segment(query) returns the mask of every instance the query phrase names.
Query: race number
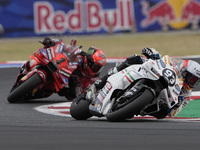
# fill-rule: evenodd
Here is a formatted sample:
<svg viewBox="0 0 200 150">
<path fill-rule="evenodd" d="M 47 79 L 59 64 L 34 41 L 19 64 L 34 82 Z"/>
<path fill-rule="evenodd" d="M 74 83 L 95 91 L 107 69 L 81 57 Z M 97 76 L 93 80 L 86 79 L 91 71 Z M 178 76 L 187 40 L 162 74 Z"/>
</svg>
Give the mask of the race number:
<svg viewBox="0 0 200 150">
<path fill-rule="evenodd" d="M 174 71 L 169 69 L 164 69 L 162 73 L 164 78 L 168 80 L 169 87 L 170 86 L 174 86 L 176 82 L 176 75 Z"/>
</svg>

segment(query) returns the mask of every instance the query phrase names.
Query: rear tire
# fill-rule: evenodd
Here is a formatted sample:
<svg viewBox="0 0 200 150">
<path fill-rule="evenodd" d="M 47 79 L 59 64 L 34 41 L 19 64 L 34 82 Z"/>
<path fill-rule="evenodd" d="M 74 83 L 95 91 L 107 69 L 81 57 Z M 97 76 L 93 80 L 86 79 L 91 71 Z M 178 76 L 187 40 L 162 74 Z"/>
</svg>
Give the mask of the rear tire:
<svg viewBox="0 0 200 150">
<path fill-rule="evenodd" d="M 42 78 L 36 73 L 33 75 L 23 83 L 21 84 L 17 87 L 12 90 L 8 96 L 7 100 L 9 101 L 7 102 L 14 103 L 15 103 L 19 101 L 20 99 L 21 98 L 26 95 L 26 93 L 32 90 L 37 87 L 37 86 L 43 82 Z"/>
<path fill-rule="evenodd" d="M 133 116 L 139 114 L 142 109 L 153 100 L 154 96 L 154 94 L 149 89 L 145 89 L 145 90 L 142 94 L 142 95 L 138 97 L 127 105 L 123 107 L 122 108 L 112 112 L 113 111 L 108 112 L 106 115 L 107 120 L 112 122 L 116 122 L 125 120 L 126 119 L 131 117 L 129 116 Z"/>
<path fill-rule="evenodd" d="M 70 108 L 70 113 L 73 118 L 77 120 L 85 120 L 93 116 L 91 114 L 89 110 L 90 101 L 89 103 L 89 101 L 84 99 L 84 93 L 82 94 L 74 100 L 73 101 Z"/>
</svg>

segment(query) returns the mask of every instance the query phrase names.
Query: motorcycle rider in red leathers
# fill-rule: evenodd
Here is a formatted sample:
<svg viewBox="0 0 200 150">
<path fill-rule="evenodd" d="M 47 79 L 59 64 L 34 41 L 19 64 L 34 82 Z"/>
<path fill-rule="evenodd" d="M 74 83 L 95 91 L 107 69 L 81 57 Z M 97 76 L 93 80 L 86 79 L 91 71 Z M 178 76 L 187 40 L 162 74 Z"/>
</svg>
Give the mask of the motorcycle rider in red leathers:
<svg viewBox="0 0 200 150">
<path fill-rule="evenodd" d="M 200 81 L 200 66 L 197 62 L 190 60 L 185 60 L 181 63 L 180 67 L 176 66 L 181 76 L 179 77 L 183 78 L 183 86 L 180 93 L 179 98 L 179 103 L 169 110 L 167 106 L 163 105 L 160 110 L 158 118 L 165 118 L 168 114 L 168 116 L 173 117 L 179 113 L 189 102 L 191 98 L 192 89 L 197 86 Z M 131 65 L 136 64 L 140 64 L 144 63 L 147 59 L 151 59 L 155 60 L 161 58 L 161 55 L 153 48 L 144 48 L 141 53 L 147 57 L 145 58 L 141 56 L 135 55 L 129 57 L 123 62 L 119 65 L 115 67 L 110 69 L 106 75 L 96 81 L 94 85 L 95 85 L 96 90 L 102 89 L 105 84 L 108 77 L 122 70 Z M 127 95 L 123 98 L 127 98 L 131 96 L 132 96 L 133 92 L 132 93 L 130 89 L 129 95 Z M 173 60 L 172 62 L 171 60 L 171 65 L 174 64 Z M 93 97 L 89 95 L 88 95 L 87 97 Z"/>
<path fill-rule="evenodd" d="M 82 85 L 83 83 L 88 85 L 92 84 L 98 79 L 100 72 L 105 65 L 106 63 L 106 59 L 104 53 L 99 49 L 95 47 L 90 47 L 87 52 L 87 53 L 81 50 L 80 48 L 76 47 L 76 40 L 72 40 L 70 44 L 71 45 L 66 45 L 65 49 L 76 49 L 78 50 L 74 52 L 76 56 L 77 58 L 78 56 L 78 66 L 76 70 L 74 70 L 69 81 L 69 84 L 70 88 L 65 88 L 58 93 L 61 96 L 65 96 L 68 100 L 72 100 L 78 95 L 82 93 L 81 89 L 77 89 L 77 84 L 81 84 Z M 48 37 L 47 37 L 43 40 L 42 44 L 44 45 L 44 48 L 47 48 L 55 45 L 56 41 Z"/>
</svg>

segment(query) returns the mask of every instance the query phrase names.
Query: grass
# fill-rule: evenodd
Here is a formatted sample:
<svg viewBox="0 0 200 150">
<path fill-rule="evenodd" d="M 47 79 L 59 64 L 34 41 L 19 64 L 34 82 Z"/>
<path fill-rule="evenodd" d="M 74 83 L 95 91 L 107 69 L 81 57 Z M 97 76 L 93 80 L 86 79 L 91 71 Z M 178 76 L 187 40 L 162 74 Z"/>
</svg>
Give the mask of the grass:
<svg viewBox="0 0 200 150">
<path fill-rule="evenodd" d="M 52 37 L 50 38 L 60 38 L 67 43 L 69 43 L 71 39 L 77 39 L 77 45 L 82 45 L 85 51 L 91 46 L 95 46 L 99 48 L 104 51 L 106 57 L 126 57 L 135 54 L 141 55 L 141 50 L 145 47 L 152 47 L 159 51 L 161 55 L 179 56 L 194 55 L 199 55 L 200 53 L 199 49 L 200 49 L 200 31 L 179 31 L 177 32 L 172 32 L 162 33 L 158 32 L 148 33 L 139 33 L 108 35 L 102 35 L 74 36 Z M 20 60 L 27 60 L 30 55 L 36 50 L 42 46 L 38 41 L 42 41 L 43 37 L 35 38 L 4 38 L 0 39 L 0 62 Z"/>
</svg>

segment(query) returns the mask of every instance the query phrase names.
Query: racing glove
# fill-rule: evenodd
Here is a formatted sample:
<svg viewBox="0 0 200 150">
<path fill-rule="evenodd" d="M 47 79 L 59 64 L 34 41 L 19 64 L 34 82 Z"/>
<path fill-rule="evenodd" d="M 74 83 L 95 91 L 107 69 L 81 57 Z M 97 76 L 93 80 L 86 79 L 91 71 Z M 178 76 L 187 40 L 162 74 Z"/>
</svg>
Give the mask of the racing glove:
<svg viewBox="0 0 200 150">
<path fill-rule="evenodd" d="M 47 37 L 46 36 L 42 43 L 44 46 L 44 48 L 48 48 L 54 46 L 55 44 L 55 43 L 51 38 Z"/>
<path fill-rule="evenodd" d="M 153 48 L 145 48 L 142 50 L 142 54 L 144 55 L 149 59 L 153 59 L 154 60 L 162 58 L 161 57 L 161 55 Z"/>
</svg>

